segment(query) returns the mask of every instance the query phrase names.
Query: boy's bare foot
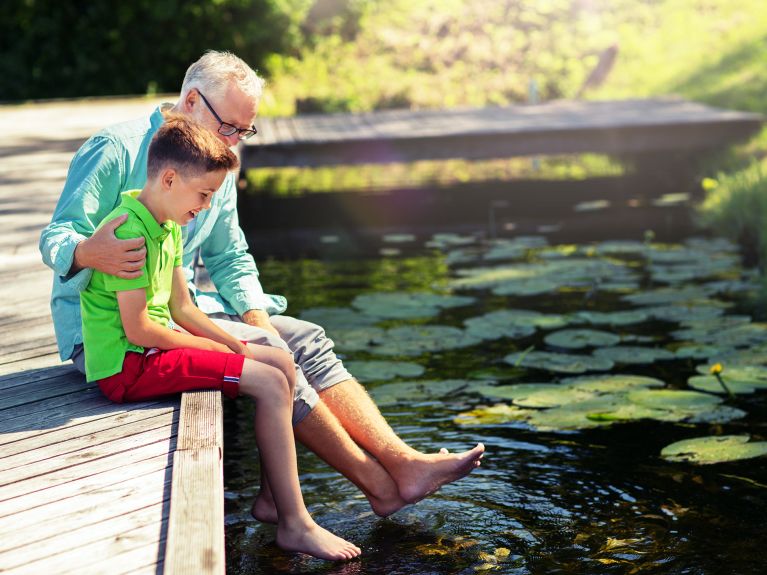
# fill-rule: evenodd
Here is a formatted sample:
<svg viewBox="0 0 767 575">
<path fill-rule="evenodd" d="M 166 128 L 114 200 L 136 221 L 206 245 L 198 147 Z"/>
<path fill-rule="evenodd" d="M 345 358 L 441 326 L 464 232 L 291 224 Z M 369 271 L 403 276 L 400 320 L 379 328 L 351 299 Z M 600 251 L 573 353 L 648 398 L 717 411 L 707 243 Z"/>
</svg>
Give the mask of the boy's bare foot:
<svg viewBox="0 0 767 575">
<path fill-rule="evenodd" d="M 441 451 L 437 454 L 423 454 L 400 467 L 393 476 L 399 488 L 400 496 L 409 503 L 415 503 L 439 490 L 442 486 L 462 478 L 478 467 L 485 450 L 484 445 L 480 443 L 473 449 L 462 453 L 456 454 Z"/>
<path fill-rule="evenodd" d="M 265 493 L 264 490 L 261 490 L 252 505 L 251 510 L 251 515 L 257 520 L 264 523 L 277 524 L 278 520 L 278 516 L 274 501 L 270 494 Z"/>
<path fill-rule="evenodd" d="M 372 509 L 379 517 L 387 517 L 410 503 L 401 498 L 396 488 L 392 493 L 384 494 L 377 496 L 367 493 L 365 494 Z M 258 495 L 252 505 L 251 510 L 251 514 L 256 520 L 264 523 L 277 524 L 278 520 L 278 514 L 273 500 L 270 494 L 266 493 L 262 490 Z"/>
<path fill-rule="evenodd" d="M 346 560 L 358 557 L 361 553 L 361 549 L 349 542 L 333 534 L 310 520 L 308 524 L 302 523 L 294 528 L 282 525 L 278 525 L 276 540 L 279 547 L 287 551 L 305 553 L 321 559 L 332 560 Z"/>
</svg>

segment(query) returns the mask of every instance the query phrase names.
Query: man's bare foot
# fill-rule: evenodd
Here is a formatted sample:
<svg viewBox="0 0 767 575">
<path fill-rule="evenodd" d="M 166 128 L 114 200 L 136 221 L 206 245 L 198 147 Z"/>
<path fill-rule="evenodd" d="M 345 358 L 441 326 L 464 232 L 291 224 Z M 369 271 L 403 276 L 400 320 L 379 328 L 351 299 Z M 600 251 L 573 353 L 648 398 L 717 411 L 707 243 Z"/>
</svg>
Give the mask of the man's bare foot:
<svg viewBox="0 0 767 575">
<path fill-rule="evenodd" d="M 276 540 L 279 547 L 287 551 L 305 553 L 321 559 L 332 560 L 346 560 L 358 557 L 361 553 L 361 549 L 349 542 L 331 533 L 310 520 L 308 524 L 302 523 L 294 528 L 283 525 L 278 525 Z"/>
<path fill-rule="evenodd" d="M 392 473 L 399 489 L 400 496 L 409 503 L 414 503 L 434 493 L 444 485 L 462 478 L 478 467 L 485 450 L 484 445 L 480 443 L 473 449 L 462 453 L 454 454 L 441 451 L 437 454 L 423 454 L 411 460 Z"/>
<path fill-rule="evenodd" d="M 385 493 L 375 496 L 369 493 L 365 494 L 372 509 L 379 517 L 388 517 L 410 503 L 402 498 L 393 482 L 389 481 L 392 486 L 390 493 Z"/>
<path fill-rule="evenodd" d="M 261 490 L 252 505 L 251 510 L 251 515 L 257 520 L 264 523 L 277 524 L 278 520 L 278 516 L 275 504 L 270 494 L 265 493 L 264 490 Z"/>
</svg>

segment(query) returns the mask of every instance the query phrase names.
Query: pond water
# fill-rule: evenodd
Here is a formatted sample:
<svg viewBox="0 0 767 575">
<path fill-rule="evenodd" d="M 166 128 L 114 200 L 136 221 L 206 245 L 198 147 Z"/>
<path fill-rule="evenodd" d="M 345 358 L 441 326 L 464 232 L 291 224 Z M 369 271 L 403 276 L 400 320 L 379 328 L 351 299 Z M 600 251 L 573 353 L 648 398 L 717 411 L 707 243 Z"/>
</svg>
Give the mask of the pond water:
<svg viewBox="0 0 767 575">
<path fill-rule="evenodd" d="M 299 446 L 300 476 L 307 507 L 319 523 L 363 548 L 362 559 L 337 565 L 283 553 L 274 544 L 274 528 L 254 522 L 248 511 L 258 487 L 258 460 L 252 429 L 252 407 L 243 401 L 225 403 L 225 450 L 227 573 L 316 573 L 351 574 L 596 573 L 764 573 L 763 550 L 767 544 L 767 460 L 762 457 L 703 465 L 661 458 L 661 449 L 683 439 L 729 435 L 748 436 L 757 448 L 767 435 L 767 334 L 755 296 L 760 287 L 753 273 L 741 269 L 737 247 L 719 240 L 678 237 L 662 242 L 638 228 L 623 232 L 634 239 L 563 244 L 559 235 L 516 236 L 403 234 L 379 236 L 373 252 L 343 255 L 344 234 L 318 235 L 327 253 L 319 258 L 258 259 L 262 282 L 271 292 L 287 295 L 291 314 L 322 323 L 399 436 L 421 451 L 465 450 L 481 440 L 488 450 L 480 469 L 429 498 L 384 520 L 374 515 L 356 487 Z M 715 361 L 725 366 L 721 376 L 736 393 L 728 397 L 708 370 Z"/>
</svg>

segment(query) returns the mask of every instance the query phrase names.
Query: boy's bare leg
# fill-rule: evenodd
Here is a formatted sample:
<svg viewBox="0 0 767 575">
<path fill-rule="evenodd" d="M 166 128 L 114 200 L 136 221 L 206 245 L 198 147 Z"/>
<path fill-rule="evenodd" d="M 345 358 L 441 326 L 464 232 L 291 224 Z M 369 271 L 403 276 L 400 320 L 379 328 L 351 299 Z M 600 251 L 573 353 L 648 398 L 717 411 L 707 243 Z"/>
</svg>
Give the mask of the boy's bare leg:
<svg viewBox="0 0 767 575">
<path fill-rule="evenodd" d="M 484 452 L 484 446 L 480 443 L 470 451 L 454 454 L 444 451 L 437 454 L 424 454 L 408 446 L 390 427 L 364 388 L 356 380 L 347 380 L 320 392 L 321 401 L 334 415 L 353 441 L 376 458 L 395 481 L 401 498 L 409 503 L 414 503 L 433 493 L 446 484 L 462 478 L 480 465 L 480 460 Z"/>
<path fill-rule="evenodd" d="M 296 455 L 291 422 L 292 394 L 284 373 L 272 366 L 246 359 L 244 364 L 240 384 L 240 392 L 255 399 L 255 432 L 265 472 L 278 513 L 277 543 L 281 548 L 291 551 L 306 553 L 320 558 L 333 560 L 350 559 L 362 553 L 359 548 L 324 529 L 315 523 L 305 508 L 298 479 Z"/>
<path fill-rule="evenodd" d="M 294 428 L 296 438 L 308 448 L 354 483 L 366 496 L 374 512 L 381 516 L 388 516 L 408 504 L 399 494 L 397 485 L 389 474 L 376 459 L 364 451 L 351 438 L 328 408 L 320 401 L 307 417 Z M 276 514 L 268 483 L 262 480 L 260 492 L 254 503 L 251 511 L 254 517 L 260 521 L 275 522 Z"/>
</svg>

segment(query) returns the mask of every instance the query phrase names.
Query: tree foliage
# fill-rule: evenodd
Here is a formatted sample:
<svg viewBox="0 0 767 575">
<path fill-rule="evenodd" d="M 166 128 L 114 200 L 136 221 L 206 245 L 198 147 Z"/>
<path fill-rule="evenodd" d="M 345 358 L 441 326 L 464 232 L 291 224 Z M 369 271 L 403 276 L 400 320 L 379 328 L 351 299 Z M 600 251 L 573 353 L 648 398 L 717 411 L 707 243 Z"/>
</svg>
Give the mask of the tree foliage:
<svg viewBox="0 0 767 575">
<path fill-rule="evenodd" d="M 187 67 L 207 49 L 231 50 L 258 69 L 269 54 L 287 51 L 299 40 L 299 23 L 293 19 L 294 8 L 307 3 L 300 0 L 137 0 L 130 2 L 112 2 L 104 0 L 4 0 L 0 21 L 0 100 L 169 92 L 178 91 Z"/>
</svg>

